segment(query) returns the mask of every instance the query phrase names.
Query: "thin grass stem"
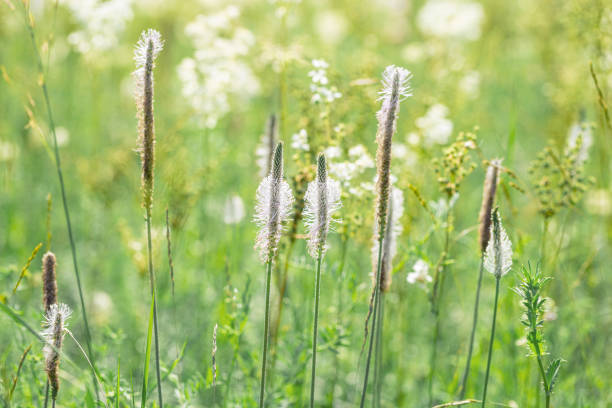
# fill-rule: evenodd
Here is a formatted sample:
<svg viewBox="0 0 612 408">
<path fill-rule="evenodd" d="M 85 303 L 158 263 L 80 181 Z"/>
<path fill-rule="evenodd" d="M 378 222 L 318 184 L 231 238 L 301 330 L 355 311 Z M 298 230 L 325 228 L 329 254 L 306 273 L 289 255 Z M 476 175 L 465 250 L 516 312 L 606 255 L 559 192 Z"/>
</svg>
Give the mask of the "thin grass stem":
<svg viewBox="0 0 612 408">
<path fill-rule="evenodd" d="M 155 344 L 156 374 L 157 381 L 158 401 L 161 408 L 163 407 L 162 387 L 160 369 L 158 325 L 157 308 L 157 299 L 155 283 L 155 276 L 153 268 L 152 253 L 151 222 L 151 208 L 147 206 L 146 213 L 147 241 L 148 263 L 148 267 L 150 282 L 150 286 L 153 305 L 154 340 Z"/>
<path fill-rule="evenodd" d="M 381 230 L 379 233 L 380 236 L 378 242 L 378 255 L 376 279 L 375 287 L 374 304 L 372 327 L 368 349 L 364 379 L 364 383 L 361 396 L 360 408 L 364 408 L 367 390 L 368 380 L 371 361 L 373 346 L 374 329 L 376 325 L 378 309 L 380 293 L 380 283 L 382 260 L 382 252 L 384 235 Z"/>
<path fill-rule="evenodd" d="M 98 400 L 98 388 L 96 380 L 95 365 L 95 361 L 91 344 L 91 334 L 88 322 L 83 293 L 77 261 L 76 247 L 71 225 L 70 214 L 67 200 L 59 150 L 56 133 L 54 117 L 52 111 L 42 60 L 37 44 L 32 20 L 26 2 L 23 2 L 27 28 L 35 54 L 40 78 L 39 79 L 42 90 L 48 117 L 49 126 L 53 141 L 53 149 L 57 173 L 59 181 L 62 200 L 69 239 L 73 263 L 85 329 L 85 336 L 89 357 L 92 363 L 92 381 L 96 397 Z"/>
<path fill-rule="evenodd" d="M 264 406 L 265 383 L 266 379 L 266 368 L 268 348 L 269 326 L 270 293 L 270 289 L 272 266 L 273 251 L 271 252 L 266 266 L 267 270 L 266 277 L 265 309 L 264 322 L 264 336 L 263 351 L 260 386 L 259 407 L 263 408 Z"/>
<path fill-rule="evenodd" d="M 320 289 L 320 280 L 322 256 L 322 251 L 319 247 L 317 261 L 317 266 L 315 282 L 315 295 L 314 318 L 314 322 L 312 346 L 312 362 L 311 379 L 310 402 L 310 407 L 313 408 L 314 406 L 315 385 L 316 373 L 317 340 L 318 332 L 318 315 L 319 311 Z"/>
<path fill-rule="evenodd" d="M 487 390 L 492 356 L 492 351 L 494 339 L 495 331 L 496 320 L 498 300 L 499 295 L 500 279 L 502 277 L 496 277 L 496 287 L 494 305 L 493 318 L 489 346 L 486 371 L 485 378 L 483 394 L 481 407 L 484 408 L 486 403 Z"/>
<path fill-rule="evenodd" d="M 481 258 L 478 277 L 478 281 L 476 293 L 473 315 L 473 320 L 471 332 L 468 349 L 468 352 L 465 369 L 460 386 L 459 395 L 459 400 L 463 400 L 466 392 L 467 381 L 469 376 L 470 369 L 475 335 L 478 317 L 479 301 L 483 275 L 484 267 L 484 254 L 481 254 Z"/>
</svg>

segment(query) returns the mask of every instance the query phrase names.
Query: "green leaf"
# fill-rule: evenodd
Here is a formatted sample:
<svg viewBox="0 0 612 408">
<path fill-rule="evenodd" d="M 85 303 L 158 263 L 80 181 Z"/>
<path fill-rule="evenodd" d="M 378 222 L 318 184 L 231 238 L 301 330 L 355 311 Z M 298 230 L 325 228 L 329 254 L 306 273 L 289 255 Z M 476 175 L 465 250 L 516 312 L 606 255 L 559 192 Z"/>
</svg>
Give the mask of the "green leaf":
<svg viewBox="0 0 612 408">
<path fill-rule="evenodd" d="M 548 391 L 549 394 L 552 394 L 555 383 L 559 372 L 560 366 L 563 361 L 560 357 L 551 361 L 546 371 L 546 377 L 548 385 L 549 390 Z"/>
<path fill-rule="evenodd" d="M 155 298 L 153 294 L 152 297 L 148 327 L 147 340 L 146 345 L 145 362 L 143 378 L 142 394 L 141 403 L 141 407 L 146 407 L 146 406 L 148 379 L 151 351 L 152 338 L 153 324 L 153 320 L 154 304 Z"/>
</svg>

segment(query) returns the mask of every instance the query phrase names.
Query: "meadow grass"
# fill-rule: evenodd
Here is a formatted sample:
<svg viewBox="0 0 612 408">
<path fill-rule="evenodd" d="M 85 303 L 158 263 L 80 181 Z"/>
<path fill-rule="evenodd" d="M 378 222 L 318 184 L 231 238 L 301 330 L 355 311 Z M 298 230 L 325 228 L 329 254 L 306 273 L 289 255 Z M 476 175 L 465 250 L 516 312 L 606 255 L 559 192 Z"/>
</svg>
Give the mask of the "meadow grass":
<svg viewBox="0 0 612 408">
<path fill-rule="evenodd" d="M 0 406 L 159 407 L 353 406 L 398 407 L 503 406 L 512 407 L 606 407 L 612 404 L 607 340 L 612 334 L 607 267 L 611 260 L 612 206 L 609 109 L 612 80 L 612 6 L 598 0 L 568 0 L 562 7 L 548 2 L 501 3 L 491 0 L 421 0 L 413 2 L 360 2 L 238 1 L 233 5 L 215 1 L 153 2 L 90 1 L 36 2 L 6 0 L 0 13 L 0 186 L 0 345 Z M 139 38 L 135 76 L 131 56 Z M 148 376 L 155 355 L 155 379 Z M 51 196 L 63 203 L 57 213 Z"/>
</svg>

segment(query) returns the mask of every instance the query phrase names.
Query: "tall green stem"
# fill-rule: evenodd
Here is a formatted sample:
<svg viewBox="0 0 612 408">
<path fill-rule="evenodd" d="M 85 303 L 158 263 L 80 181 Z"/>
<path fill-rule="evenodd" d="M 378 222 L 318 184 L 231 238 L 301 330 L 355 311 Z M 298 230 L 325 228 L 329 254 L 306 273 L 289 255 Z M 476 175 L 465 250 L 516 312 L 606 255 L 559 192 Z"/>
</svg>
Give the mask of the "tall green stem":
<svg viewBox="0 0 612 408">
<path fill-rule="evenodd" d="M 430 368 L 428 380 L 428 388 L 429 406 L 433 406 L 433 379 L 435 375 L 436 368 L 437 352 L 440 328 L 440 322 L 439 311 L 445 277 L 446 273 L 444 270 L 446 258 L 447 258 L 450 244 L 450 236 L 451 228 L 450 224 L 451 218 L 451 209 L 449 208 L 446 213 L 445 240 L 443 251 L 437 264 L 435 269 L 434 284 L 432 291 L 431 301 L 432 311 L 435 320 L 432 346 L 430 362 Z"/>
<path fill-rule="evenodd" d="M 273 254 L 270 254 L 269 259 L 271 260 L 267 262 L 266 284 L 265 303 L 264 330 L 263 357 L 262 359 L 261 378 L 260 387 L 259 406 L 260 408 L 264 407 L 265 379 L 266 381 L 266 367 L 268 347 L 269 327 L 269 319 L 270 297 L 270 288 L 272 265 L 272 261 L 271 261 Z"/>
<path fill-rule="evenodd" d="M 379 314 L 376 332 L 376 346 L 374 383 L 375 391 L 375 397 L 373 401 L 373 407 L 381 407 L 381 392 L 382 384 L 381 386 L 382 366 L 382 349 L 384 317 L 384 312 L 385 298 L 384 293 L 381 292 L 379 309 L 378 314 Z"/>
<path fill-rule="evenodd" d="M 493 318 L 490 338 L 488 354 L 487 365 L 485 377 L 484 388 L 482 400 L 482 408 L 486 407 L 485 406 L 487 393 L 488 381 L 489 377 L 492 354 L 493 343 L 494 339 L 495 329 L 497 310 L 500 282 L 500 277 L 496 277 L 496 287 L 494 305 Z"/>
<path fill-rule="evenodd" d="M 316 362 L 317 350 L 318 322 L 319 305 L 320 293 L 320 273 L 321 269 L 322 253 L 321 248 L 319 248 L 317 260 L 317 267 L 315 281 L 315 295 L 314 318 L 314 322 L 312 346 L 312 362 L 311 379 L 310 402 L 310 407 L 313 408 L 314 406 Z"/>
<path fill-rule="evenodd" d="M 466 391 L 467 381 L 469 374 L 473 349 L 473 347 L 478 317 L 479 301 L 481 287 L 483 275 L 484 258 L 484 254 L 481 254 L 481 258 L 478 277 L 478 281 L 475 301 L 473 315 L 473 321 L 469 343 L 468 353 L 467 358 L 465 370 L 462 379 L 460 387 L 459 400 L 463 400 Z"/>
<path fill-rule="evenodd" d="M 541 353 L 541 351 L 539 346 L 536 342 L 535 347 L 536 355 L 539 369 L 542 379 L 545 392 L 546 404 L 546 408 L 549 408 L 550 404 L 550 397 L 549 386 L 547 382 L 546 375 L 543 365 Z"/>
<path fill-rule="evenodd" d="M 153 313 L 154 333 L 155 347 L 156 369 L 156 373 L 158 397 L 160 408 L 163 408 L 162 387 L 160 369 L 159 342 L 157 309 L 157 300 L 155 278 L 153 267 L 152 254 L 151 221 L 151 209 L 147 207 L 146 212 L 147 240 L 148 267 L 150 282 L 150 287 L 153 304 Z"/>
<path fill-rule="evenodd" d="M 63 205 L 71 250 L 72 258 L 80 301 L 83 320 L 85 328 L 85 336 L 88 352 L 88 357 L 92 364 L 92 380 L 96 397 L 98 399 L 98 387 L 96 379 L 95 366 L 95 361 L 91 344 L 91 333 L 89 327 L 80 277 L 77 260 L 75 241 L 73 235 L 63 176 L 54 120 L 43 67 L 42 60 L 37 44 L 34 29 L 29 19 L 29 10 L 23 1 L 26 20 L 26 24 L 35 53 L 38 68 L 40 76 L 40 85 L 42 89 L 49 122 L 49 126 L 53 140 L 53 148 Z"/>
<path fill-rule="evenodd" d="M 384 231 L 379 231 L 380 237 L 378 243 L 378 254 L 377 269 L 375 287 L 374 303 L 372 327 L 369 342 L 368 353 L 365 371 L 364 380 L 360 404 L 360 408 L 364 407 L 369 375 L 373 345 L 374 330 L 376 326 L 380 292 L 380 281 L 382 261 L 382 252 Z"/>
</svg>

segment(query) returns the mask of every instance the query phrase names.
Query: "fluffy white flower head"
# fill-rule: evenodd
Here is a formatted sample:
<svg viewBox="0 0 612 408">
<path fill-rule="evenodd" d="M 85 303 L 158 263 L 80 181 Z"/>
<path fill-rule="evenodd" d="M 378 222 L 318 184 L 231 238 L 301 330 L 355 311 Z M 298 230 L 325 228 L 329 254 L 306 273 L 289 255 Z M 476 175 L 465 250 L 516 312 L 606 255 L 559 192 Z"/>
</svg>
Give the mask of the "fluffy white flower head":
<svg viewBox="0 0 612 408">
<path fill-rule="evenodd" d="M 163 48 L 163 42 L 161 38 L 161 34 L 156 30 L 152 29 L 148 29 L 143 31 L 137 43 L 134 54 L 134 60 L 138 68 L 141 69 L 145 67 L 147 59 L 147 55 L 149 46 L 150 43 L 152 47 L 152 60 L 154 61 L 159 53 Z"/>
<path fill-rule="evenodd" d="M 484 266 L 489 272 L 493 274 L 499 279 L 511 269 L 512 263 L 512 245 L 502 225 L 498 210 L 495 210 L 492 215 L 492 223 L 490 232 L 491 236 L 485 252 Z"/>
<path fill-rule="evenodd" d="M 55 353 L 56 351 L 51 347 L 49 345 L 56 347 L 58 334 L 62 337 L 65 327 L 66 329 L 66 323 L 71 315 L 71 309 L 65 304 L 62 303 L 58 304 L 53 304 L 44 316 L 43 325 L 44 329 L 41 333 L 46 343 L 44 350 L 45 355 L 48 357 L 50 353 Z"/>
<path fill-rule="evenodd" d="M 337 181 L 327 177 L 327 172 L 325 160 L 325 156 L 320 155 L 317 175 L 317 179 L 309 183 L 305 196 L 305 203 L 304 216 L 308 234 L 308 246 L 309 254 L 314 258 L 319 257 L 319 249 L 322 257 L 327 250 L 327 238 L 331 223 L 338 220 L 333 219 L 333 215 L 341 206 L 340 196 L 341 194 L 340 185 Z"/>
<path fill-rule="evenodd" d="M 289 184 L 283 179 L 282 152 L 282 144 L 279 144 L 275 150 L 274 159 L 274 163 L 269 175 L 263 179 L 258 188 L 256 194 L 255 222 L 260 228 L 256 240 L 255 248 L 259 251 L 260 257 L 263 262 L 271 262 L 281 236 L 282 228 L 282 224 L 290 215 L 294 199 Z"/>
<path fill-rule="evenodd" d="M 397 74 L 399 87 L 398 88 L 399 100 L 401 101 L 410 96 L 412 96 L 412 90 L 410 86 L 410 81 L 412 77 L 412 73 L 407 69 L 393 65 L 389 65 L 384 71 L 382 81 L 383 88 L 379 93 L 380 95 L 379 100 L 390 100 L 393 92 L 393 83 Z"/>
</svg>

